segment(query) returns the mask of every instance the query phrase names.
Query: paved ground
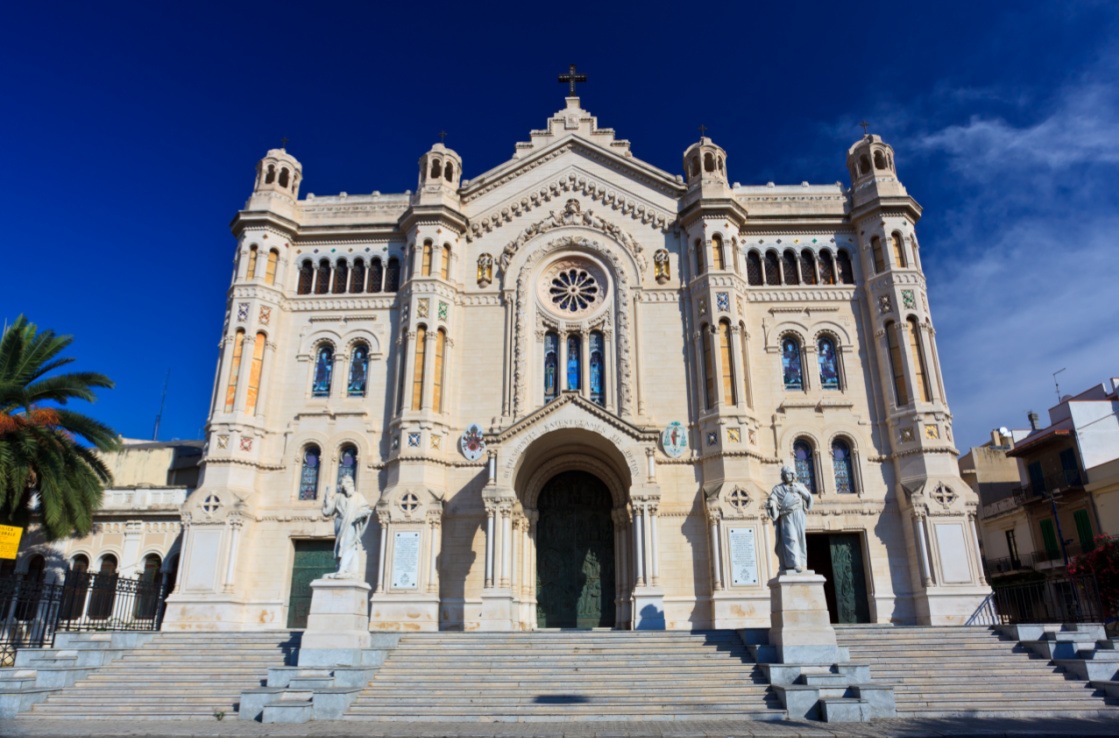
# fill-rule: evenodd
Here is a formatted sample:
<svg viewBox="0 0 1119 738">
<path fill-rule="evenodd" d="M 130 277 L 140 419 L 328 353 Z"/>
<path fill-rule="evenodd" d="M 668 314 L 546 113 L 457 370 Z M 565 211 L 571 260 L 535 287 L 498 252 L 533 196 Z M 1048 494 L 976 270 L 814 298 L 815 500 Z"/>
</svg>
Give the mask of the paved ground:
<svg viewBox="0 0 1119 738">
<path fill-rule="evenodd" d="M 810 738 L 827 738 L 831 736 L 852 736 L 856 738 L 914 738 L 921 736 L 1116 736 L 1119 728 L 1112 719 L 1075 720 L 1067 719 L 981 719 L 967 718 L 876 721 L 862 724 L 825 724 L 794 721 L 771 723 L 726 720 L 641 722 L 587 721 L 575 723 L 526 723 L 454 724 L 359 722 L 315 722 L 299 725 L 270 725 L 238 720 L 234 717 L 219 721 L 130 721 L 12 720 L 0 725 L 0 736 L 43 738 L 50 736 L 95 736 L 99 738 L 153 736 L 185 737 L 196 736 L 359 736 L 370 738 L 490 738 L 530 737 L 535 738 L 734 738 L 746 736 L 804 736 Z"/>
</svg>

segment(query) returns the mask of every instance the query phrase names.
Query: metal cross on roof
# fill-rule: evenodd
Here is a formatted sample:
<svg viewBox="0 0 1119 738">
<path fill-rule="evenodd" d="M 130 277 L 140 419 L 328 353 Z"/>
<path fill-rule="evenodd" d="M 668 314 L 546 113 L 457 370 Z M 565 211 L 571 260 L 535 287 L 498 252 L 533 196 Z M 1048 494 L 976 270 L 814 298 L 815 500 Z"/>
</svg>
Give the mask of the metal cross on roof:
<svg viewBox="0 0 1119 738">
<path fill-rule="evenodd" d="M 587 82 L 587 76 L 584 74 L 576 74 L 576 64 L 570 64 L 568 73 L 559 75 L 557 80 L 561 83 L 569 83 L 569 96 L 573 97 L 577 96 L 576 83 Z"/>
<path fill-rule="evenodd" d="M 863 129 L 864 131 L 864 135 L 868 134 L 869 124 L 869 122 L 865 120 L 861 120 L 859 124 Z"/>
<path fill-rule="evenodd" d="M 290 140 L 285 136 L 281 138 L 281 148 L 286 150 L 286 146 Z"/>
<path fill-rule="evenodd" d="M 441 130 L 438 135 L 439 135 L 441 142 L 441 143 L 445 143 L 445 139 L 447 135 L 447 133 L 446 132 Z"/>
<path fill-rule="evenodd" d="M 698 128 L 699 132 L 701 133 L 701 137 L 703 137 L 708 129 L 705 125 L 701 124 Z"/>
</svg>

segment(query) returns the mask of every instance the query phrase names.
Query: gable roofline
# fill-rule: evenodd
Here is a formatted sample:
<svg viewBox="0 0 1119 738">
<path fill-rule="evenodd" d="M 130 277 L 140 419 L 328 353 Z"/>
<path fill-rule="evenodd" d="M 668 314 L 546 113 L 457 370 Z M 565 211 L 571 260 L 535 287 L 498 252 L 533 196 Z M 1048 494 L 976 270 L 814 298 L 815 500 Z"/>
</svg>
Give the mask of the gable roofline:
<svg viewBox="0 0 1119 738">
<path fill-rule="evenodd" d="M 576 391 L 565 391 L 556 399 L 550 402 L 498 433 L 493 438 L 496 442 L 505 443 L 546 419 L 565 407 L 572 405 L 592 416 L 606 425 L 627 435 L 636 441 L 643 442 L 655 442 L 659 436 L 658 431 L 641 428 L 619 418 L 598 405 L 583 397 Z"/>
</svg>

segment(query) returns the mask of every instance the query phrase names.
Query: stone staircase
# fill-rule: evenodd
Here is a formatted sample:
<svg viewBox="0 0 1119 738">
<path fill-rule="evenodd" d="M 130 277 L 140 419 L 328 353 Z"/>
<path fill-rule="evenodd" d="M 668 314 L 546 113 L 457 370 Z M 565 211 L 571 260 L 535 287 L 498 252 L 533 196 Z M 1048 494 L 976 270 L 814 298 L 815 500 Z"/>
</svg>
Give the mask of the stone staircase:
<svg viewBox="0 0 1119 738">
<path fill-rule="evenodd" d="M 56 719 L 173 719 L 214 718 L 217 712 L 233 719 L 242 691 L 262 684 L 270 667 L 282 666 L 294 658 L 301 634 L 284 631 L 267 632 L 160 633 L 146 643 L 33 706 L 21 719 L 51 718 Z"/>
<path fill-rule="evenodd" d="M 625 720 L 729 719 L 782 720 L 787 716 L 734 631 L 683 632 L 647 631 L 545 631 L 529 633 L 438 633 L 405 635 L 343 717 L 347 720 L 502 721 Z"/>
<path fill-rule="evenodd" d="M 983 717 L 1119 717 L 1119 708 L 1108 705 L 1101 692 L 1066 677 L 1043 659 L 1032 657 L 1028 650 L 1013 641 L 1003 640 L 988 627 L 948 627 L 869 625 L 836 625 L 838 644 L 849 649 L 852 661 L 869 665 L 872 678 L 878 683 L 894 685 L 897 718 L 974 716 Z"/>
</svg>

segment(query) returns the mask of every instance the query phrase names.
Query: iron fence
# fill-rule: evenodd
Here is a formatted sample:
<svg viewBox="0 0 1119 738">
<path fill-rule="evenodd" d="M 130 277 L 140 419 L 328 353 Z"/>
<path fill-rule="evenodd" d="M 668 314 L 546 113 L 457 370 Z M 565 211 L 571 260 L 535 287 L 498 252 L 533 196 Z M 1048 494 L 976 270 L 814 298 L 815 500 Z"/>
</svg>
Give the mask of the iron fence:
<svg viewBox="0 0 1119 738">
<path fill-rule="evenodd" d="M 47 583 L 40 579 L 17 575 L 0 578 L 0 666 L 12 666 L 15 652 L 21 648 L 38 647 L 52 644 L 57 631 L 154 631 L 160 628 L 165 596 L 161 583 L 121 578 L 114 575 L 70 572 L 62 583 Z"/>
<path fill-rule="evenodd" d="M 1007 586 L 994 586 L 992 593 L 968 620 L 968 625 L 998 625 L 1028 623 L 1103 623 L 1108 617 L 1100 597 L 1096 581 L 1092 576 L 1072 577 L 1066 576 Z"/>
</svg>

